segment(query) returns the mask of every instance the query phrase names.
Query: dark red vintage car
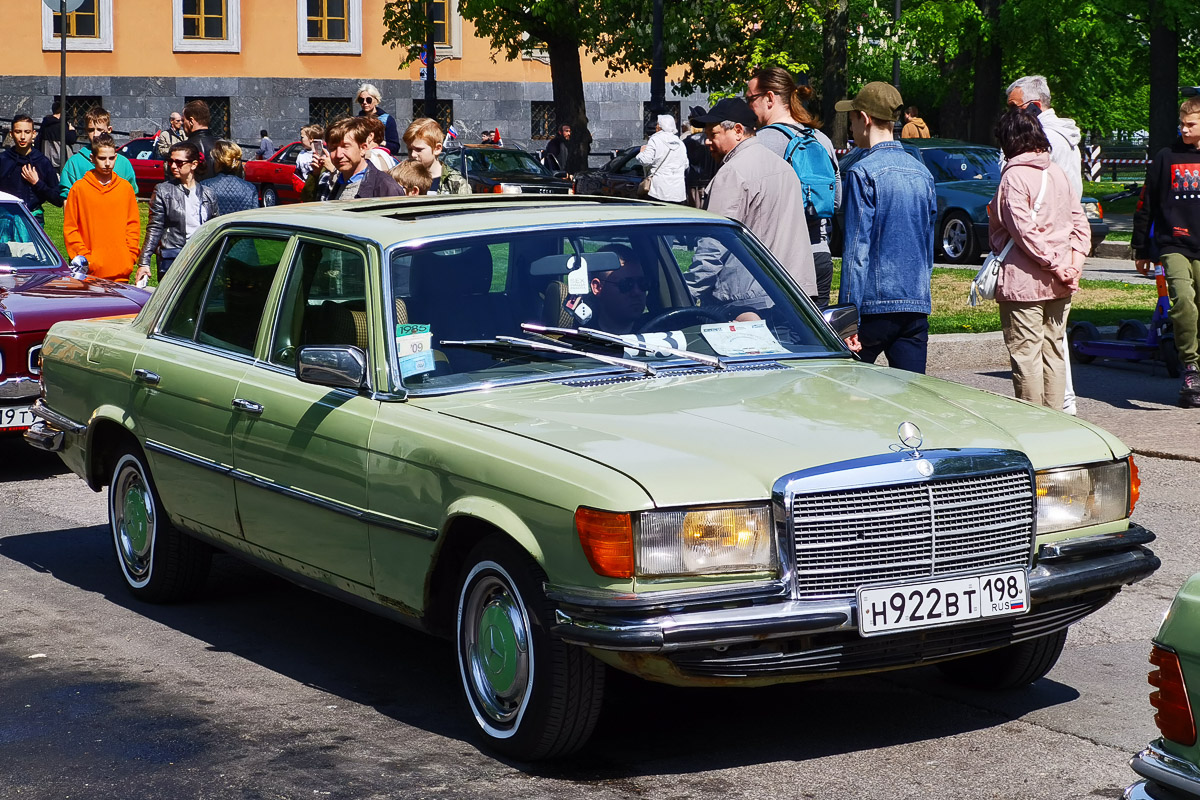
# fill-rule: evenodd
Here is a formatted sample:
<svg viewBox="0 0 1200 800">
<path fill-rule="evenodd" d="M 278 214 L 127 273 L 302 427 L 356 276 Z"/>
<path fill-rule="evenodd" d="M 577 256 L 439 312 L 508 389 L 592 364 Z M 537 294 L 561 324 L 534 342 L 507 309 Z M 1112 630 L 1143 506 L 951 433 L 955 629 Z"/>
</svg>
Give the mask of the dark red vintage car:
<svg viewBox="0 0 1200 800">
<path fill-rule="evenodd" d="M 265 207 L 298 202 L 303 184 L 295 174 L 297 158 L 304 149 L 302 142 L 296 141 L 282 147 L 266 160 L 244 160 L 245 179 L 256 186 L 259 193 L 260 205 Z"/>
<path fill-rule="evenodd" d="M 50 326 L 58 321 L 135 314 L 152 295 L 148 290 L 89 277 L 76 277 L 44 232 L 19 199 L 0 192 L 0 435 L 22 431 L 34 422 L 30 407 L 39 394 L 39 358 L 43 340 Z"/>
<path fill-rule="evenodd" d="M 120 148 L 119 152 L 130 160 L 138 185 L 138 197 L 143 198 L 150 198 L 158 184 L 165 180 L 164 161 L 155 154 L 154 137 L 143 137 L 131 140 Z"/>
</svg>

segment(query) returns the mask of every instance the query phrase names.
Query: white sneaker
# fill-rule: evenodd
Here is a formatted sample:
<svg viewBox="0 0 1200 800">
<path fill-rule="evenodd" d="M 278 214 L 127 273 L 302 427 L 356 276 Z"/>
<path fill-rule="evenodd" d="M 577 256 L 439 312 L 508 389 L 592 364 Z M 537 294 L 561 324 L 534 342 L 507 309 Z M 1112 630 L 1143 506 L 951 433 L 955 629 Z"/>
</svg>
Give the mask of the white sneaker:
<svg viewBox="0 0 1200 800">
<path fill-rule="evenodd" d="M 1063 412 L 1069 415 L 1073 416 L 1077 416 L 1077 411 L 1075 402 L 1073 400 L 1064 402 L 1063 408 Z"/>
</svg>

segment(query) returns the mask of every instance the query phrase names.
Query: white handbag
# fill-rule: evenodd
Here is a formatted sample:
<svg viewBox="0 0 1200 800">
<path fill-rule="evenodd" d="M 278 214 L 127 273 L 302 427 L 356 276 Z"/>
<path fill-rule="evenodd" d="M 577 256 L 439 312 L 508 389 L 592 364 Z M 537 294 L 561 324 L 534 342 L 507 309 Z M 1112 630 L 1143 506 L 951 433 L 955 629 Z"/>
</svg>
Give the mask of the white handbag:
<svg viewBox="0 0 1200 800">
<path fill-rule="evenodd" d="M 999 254 L 989 253 L 985 256 L 983 265 L 977 273 L 970 286 L 968 302 L 971 307 L 977 306 L 980 300 L 994 300 L 997 286 L 999 272 L 1015 241 L 1011 237 Z M 1042 170 L 1040 190 L 1035 200 L 1032 212 L 1032 219 L 1035 223 L 1042 204 L 1047 182 L 1046 170 Z"/>
</svg>

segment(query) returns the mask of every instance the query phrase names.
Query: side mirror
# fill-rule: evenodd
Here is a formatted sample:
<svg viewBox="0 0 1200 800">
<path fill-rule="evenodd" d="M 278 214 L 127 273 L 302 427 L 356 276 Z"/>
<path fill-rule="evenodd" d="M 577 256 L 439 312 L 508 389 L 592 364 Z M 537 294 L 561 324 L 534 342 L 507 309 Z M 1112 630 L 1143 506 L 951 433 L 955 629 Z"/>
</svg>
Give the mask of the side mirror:
<svg viewBox="0 0 1200 800">
<path fill-rule="evenodd" d="M 857 307 L 852 304 L 830 306 L 822 312 L 826 323 L 830 326 L 840 339 L 847 339 L 857 334 L 859 323 L 859 313 Z"/>
<path fill-rule="evenodd" d="M 307 346 L 300 349 L 297 356 L 296 377 L 302 382 L 324 386 L 360 390 L 367 386 L 367 359 L 362 350 L 353 346 Z"/>
<path fill-rule="evenodd" d="M 568 172 L 560 170 L 553 172 L 553 178 L 564 179 L 568 178 Z"/>
</svg>

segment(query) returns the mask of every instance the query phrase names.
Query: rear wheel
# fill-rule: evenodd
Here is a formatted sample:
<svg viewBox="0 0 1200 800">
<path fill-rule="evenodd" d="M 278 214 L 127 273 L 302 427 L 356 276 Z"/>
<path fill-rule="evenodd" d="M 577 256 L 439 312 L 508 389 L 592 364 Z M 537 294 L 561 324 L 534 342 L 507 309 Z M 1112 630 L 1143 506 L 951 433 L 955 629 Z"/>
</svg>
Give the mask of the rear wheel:
<svg viewBox="0 0 1200 800">
<path fill-rule="evenodd" d="M 1091 341 L 1100 340 L 1100 334 L 1098 329 L 1092 322 L 1082 321 L 1072 324 L 1068 336 L 1071 361 L 1082 364 L 1091 364 L 1096 356 L 1080 352 L 1079 345 Z"/>
<path fill-rule="evenodd" d="M 971 220 L 962 211 L 950 211 L 942 222 L 940 240 L 940 246 L 947 262 L 958 264 L 968 263 L 977 259 L 979 251 Z"/>
<path fill-rule="evenodd" d="M 165 603 L 188 599 L 203 587 L 210 567 L 212 551 L 209 546 L 179 531 L 168 520 L 148 468 L 140 451 L 129 447 L 119 453 L 113 462 L 108 500 L 110 524 L 118 563 L 127 588 L 137 598 L 148 602 Z"/>
<path fill-rule="evenodd" d="M 1132 342 L 1145 343 L 1148 338 L 1148 329 L 1146 325 L 1140 321 L 1136 320 L 1123 320 L 1119 326 L 1117 336 L 1118 340 Z M 1137 361 L 1141 359 L 1136 357 L 1130 357 L 1128 361 Z"/>
<path fill-rule="evenodd" d="M 1062 652 L 1067 636 L 1067 628 L 1058 632 L 988 652 L 940 663 L 939 668 L 945 677 L 953 683 L 971 688 L 998 690 L 1018 688 L 1032 683 L 1044 677 L 1055 665 Z"/>
<path fill-rule="evenodd" d="M 570 754 L 585 745 L 598 719 L 604 688 L 604 666 L 582 649 L 562 643 L 548 633 L 553 608 L 541 589 L 546 578 L 530 555 L 502 538 L 494 537 L 477 544 L 467 560 L 460 584 L 456 630 L 459 670 L 469 710 L 490 747 L 506 755 L 528 761 Z"/>
<path fill-rule="evenodd" d="M 274 187 L 270 186 L 264 186 L 260 192 L 260 203 L 262 207 L 272 207 L 278 205 L 278 196 Z"/>
<path fill-rule="evenodd" d="M 1159 345 L 1160 357 L 1164 364 L 1169 377 L 1174 378 L 1179 378 L 1182 373 L 1182 364 L 1178 353 L 1173 335 L 1169 335 L 1162 338 Z"/>
</svg>

